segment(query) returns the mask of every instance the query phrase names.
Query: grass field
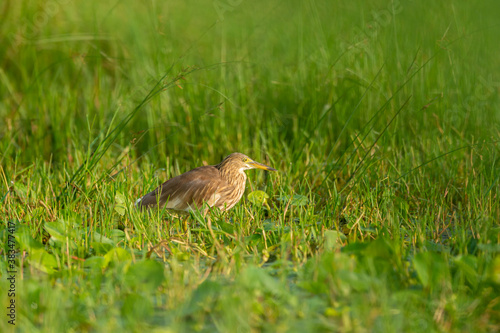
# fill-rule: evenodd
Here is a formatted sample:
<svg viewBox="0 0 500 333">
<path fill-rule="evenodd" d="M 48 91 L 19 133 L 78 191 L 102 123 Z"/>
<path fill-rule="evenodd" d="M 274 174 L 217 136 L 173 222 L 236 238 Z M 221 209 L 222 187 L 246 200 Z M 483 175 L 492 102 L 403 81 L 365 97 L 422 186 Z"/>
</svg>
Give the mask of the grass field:
<svg viewBox="0 0 500 333">
<path fill-rule="evenodd" d="M 271 0 L 157 1 L 36 1 L 2 1 L 0 53 L 0 291 L 2 332 L 110 332 L 117 331 L 192 332 L 500 332 L 500 48 L 500 2 L 382 0 L 370 1 Z M 181 220 L 159 212 L 144 215 L 133 208 L 135 200 L 169 178 L 202 164 L 215 164 L 235 150 L 278 169 L 279 173 L 249 171 L 245 198 L 227 213 L 211 212 L 210 223 L 198 213 L 190 216 L 186 231 Z"/>
</svg>

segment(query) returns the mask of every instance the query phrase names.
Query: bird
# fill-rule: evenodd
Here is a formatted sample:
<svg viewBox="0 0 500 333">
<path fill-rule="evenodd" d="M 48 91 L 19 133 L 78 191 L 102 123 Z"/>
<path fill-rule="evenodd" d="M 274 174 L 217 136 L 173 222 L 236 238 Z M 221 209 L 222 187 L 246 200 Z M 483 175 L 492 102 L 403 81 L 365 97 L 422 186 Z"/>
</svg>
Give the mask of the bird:
<svg viewBox="0 0 500 333">
<path fill-rule="evenodd" d="M 245 190 L 245 186 L 247 177 L 244 171 L 255 168 L 270 171 L 277 171 L 276 169 L 255 161 L 241 153 L 236 152 L 227 156 L 218 164 L 198 167 L 168 180 L 151 192 L 145 195 L 135 203 L 141 210 L 155 208 L 163 208 L 183 214 L 188 214 L 193 211 L 202 209 L 205 202 L 210 208 L 214 207 L 218 208 L 222 211 L 227 211 L 236 205 L 242 197 Z"/>
</svg>

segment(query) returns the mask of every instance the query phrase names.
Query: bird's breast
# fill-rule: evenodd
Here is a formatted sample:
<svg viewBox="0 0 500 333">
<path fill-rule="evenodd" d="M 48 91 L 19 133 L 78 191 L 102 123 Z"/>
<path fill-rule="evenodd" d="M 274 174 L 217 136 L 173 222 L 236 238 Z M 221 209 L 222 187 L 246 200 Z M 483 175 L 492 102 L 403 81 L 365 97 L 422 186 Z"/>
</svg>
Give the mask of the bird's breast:
<svg viewBox="0 0 500 333">
<path fill-rule="evenodd" d="M 239 173 L 239 172 L 227 178 L 226 179 L 227 186 L 220 192 L 221 196 L 216 205 L 218 207 L 222 210 L 227 210 L 231 208 L 239 202 L 243 195 L 245 190 L 246 180 L 246 176 L 243 172 Z"/>
</svg>

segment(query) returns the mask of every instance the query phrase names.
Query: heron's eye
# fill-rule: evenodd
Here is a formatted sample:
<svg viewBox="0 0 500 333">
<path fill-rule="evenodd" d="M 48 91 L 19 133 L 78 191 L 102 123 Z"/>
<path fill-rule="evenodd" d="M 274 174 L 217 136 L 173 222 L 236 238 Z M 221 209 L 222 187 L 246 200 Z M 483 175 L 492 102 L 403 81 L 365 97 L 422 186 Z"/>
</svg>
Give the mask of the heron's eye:
<svg viewBox="0 0 500 333">
<path fill-rule="evenodd" d="M 250 161 L 246 158 L 242 158 L 242 161 L 246 163 L 246 162 Z"/>
</svg>

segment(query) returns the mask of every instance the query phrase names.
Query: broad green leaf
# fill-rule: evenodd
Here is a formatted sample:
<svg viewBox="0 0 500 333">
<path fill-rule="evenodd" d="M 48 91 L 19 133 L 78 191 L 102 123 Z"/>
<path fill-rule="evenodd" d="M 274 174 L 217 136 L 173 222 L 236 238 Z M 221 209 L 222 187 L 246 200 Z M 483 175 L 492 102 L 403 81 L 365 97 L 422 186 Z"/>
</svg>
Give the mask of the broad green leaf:
<svg viewBox="0 0 500 333">
<path fill-rule="evenodd" d="M 131 259 L 131 254 L 126 250 L 122 248 L 116 247 L 114 248 L 113 248 L 104 256 L 105 260 L 105 266 L 107 266 L 111 263 L 115 263 L 127 261 Z"/>
<path fill-rule="evenodd" d="M 112 229 L 111 232 L 111 239 L 113 243 L 113 244 L 117 244 L 125 239 L 125 233 L 123 230 L 117 229 Z"/>
<path fill-rule="evenodd" d="M 63 219 L 59 219 L 54 222 L 48 222 L 44 223 L 44 228 L 51 235 L 49 242 L 50 246 L 64 247 L 68 247 L 73 250 L 77 248 L 77 244 L 74 240 L 79 239 L 81 232 L 81 228 L 75 223 L 68 222 L 68 221 Z"/>
<path fill-rule="evenodd" d="M 393 250 L 391 246 L 388 242 L 383 236 L 379 236 L 378 238 L 373 241 L 369 243 L 365 251 L 365 255 L 369 256 L 382 258 L 385 259 L 389 259 L 393 257 Z"/>
<path fill-rule="evenodd" d="M 347 239 L 343 233 L 342 233 L 335 230 L 327 230 L 324 235 L 325 239 L 324 240 L 324 244 L 325 250 L 331 250 L 342 247 L 342 241 Z"/>
<path fill-rule="evenodd" d="M 414 256 L 413 261 L 412 261 L 416 272 L 423 286 L 430 289 L 441 288 L 445 284 L 450 282 L 450 275 L 448 262 L 443 255 L 432 252 L 421 252 Z"/>
<path fill-rule="evenodd" d="M 122 216 L 125 214 L 126 208 L 126 203 L 125 205 L 126 200 L 125 196 L 122 193 L 118 192 L 117 192 L 115 196 L 115 204 L 114 208 L 117 213 Z"/>
<path fill-rule="evenodd" d="M 115 245 L 115 242 L 114 242 L 109 238 L 97 232 L 94 232 L 93 235 L 93 242 L 97 242 L 111 245 Z"/>
<path fill-rule="evenodd" d="M 369 244 L 370 243 L 362 242 L 352 242 L 354 243 L 349 243 L 349 244 L 342 248 L 342 252 L 345 253 L 350 253 L 360 255 L 363 253 Z"/>
<path fill-rule="evenodd" d="M 269 197 L 269 195 L 263 191 L 257 190 L 248 194 L 247 199 L 253 204 L 260 206 L 266 205 L 267 204 L 267 200 Z"/>
<path fill-rule="evenodd" d="M 154 291 L 157 287 L 161 285 L 165 278 L 163 265 L 156 261 L 152 260 L 146 260 L 142 261 L 139 261 L 129 267 L 127 272 L 125 276 L 125 281 L 130 287 L 136 286 L 140 289 L 146 288 L 149 291 Z"/>
<path fill-rule="evenodd" d="M 46 231 L 57 241 L 63 241 L 66 239 L 67 235 L 66 231 L 66 227 L 63 222 L 62 224 L 59 220 L 55 222 L 46 222 L 44 225 Z"/>
<path fill-rule="evenodd" d="M 296 194 L 295 194 L 291 196 L 287 195 L 283 196 L 278 199 L 279 200 L 285 203 L 290 202 L 291 205 L 294 206 L 299 206 L 297 207 L 306 206 L 309 202 L 309 200 L 307 196 Z"/>
<path fill-rule="evenodd" d="M 105 261 L 106 261 L 104 257 L 100 256 L 92 256 L 94 257 L 87 258 L 84 263 L 84 267 L 94 269 L 101 269 L 105 268 L 106 264 Z"/>
<path fill-rule="evenodd" d="M 111 250 L 113 247 L 114 249 L 114 245 L 106 243 L 96 242 L 90 242 L 90 244 L 92 248 L 95 252 L 95 254 L 104 254 Z"/>
<path fill-rule="evenodd" d="M 90 243 L 92 247 L 96 252 L 96 254 L 102 254 L 106 253 L 115 247 L 116 243 L 118 243 L 104 236 L 97 232 L 94 232 L 91 240 Z M 108 263 L 107 261 L 106 266 Z"/>
<path fill-rule="evenodd" d="M 433 242 L 435 241 L 426 240 L 425 243 L 425 249 L 426 249 L 431 252 L 437 252 L 450 253 L 450 249 L 449 247 L 439 243 Z"/>
<path fill-rule="evenodd" d="M 416 272 L 423 286 L 425 287 L 429 286 L 430 276 L 428 265 L 425 254 L 419 253 L 413 259 L 413 265 Z"/>
<path fill-rule="evenodd" d="M 44 272 L 50 274 L 54 273 L 54 269 L 58 267 L 56 258 L 51 254 L 49 254 L 45 249 L 41 248 L 39 249 L 35 249 L 29 252 L 29 260 L 30 264 L 39 270 Z"/>
<path fill-rule="evenodd" d="M 30 231 L 27 227 L 23 225 L 18 225 L 20 226 L 16 229 L 15 236 L 15 237 L 20 246 L 20 250 L 26 250 L 30 252 L 34 250 L 41 249 L 43 248 L 43 244 L 37 240 L 36 240 L 31 236 L 31 232 Z"/>
<path fill-rule="evenodd" d="M 233 225 L 229 223 L 223 222 L 218 223 L 220 229 L 229 234 L 233 234 L 234 232 L 234 225 Z"/>
</svg>

